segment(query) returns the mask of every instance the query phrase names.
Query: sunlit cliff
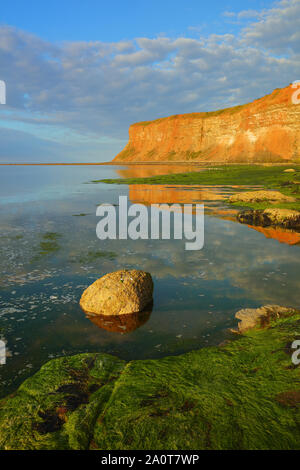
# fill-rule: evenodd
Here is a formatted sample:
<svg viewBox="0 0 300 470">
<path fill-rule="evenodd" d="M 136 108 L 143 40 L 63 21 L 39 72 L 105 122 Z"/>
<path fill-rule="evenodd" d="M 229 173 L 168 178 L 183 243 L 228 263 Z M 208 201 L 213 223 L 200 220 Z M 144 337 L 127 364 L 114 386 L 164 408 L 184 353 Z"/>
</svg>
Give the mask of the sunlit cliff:
<svg viewBox="0 0 300 470">
<path fill-rule="evenodd" d="M 213 112 L 176 115 L 151 121 L 137 123 L 130 126 L 129 131 L 129 141 L 125 148 L 115 157 L 114 161 L 133 162 L 185 161 L 240 162 L 273 162 L 300 161 L 300 105 L 293 103 L 292 98 L 293 94 L 299 100 L 300 91 L 289 86 L 282 89 L 276 89 L 271 94 L 247 104 Z"/>
</svg>

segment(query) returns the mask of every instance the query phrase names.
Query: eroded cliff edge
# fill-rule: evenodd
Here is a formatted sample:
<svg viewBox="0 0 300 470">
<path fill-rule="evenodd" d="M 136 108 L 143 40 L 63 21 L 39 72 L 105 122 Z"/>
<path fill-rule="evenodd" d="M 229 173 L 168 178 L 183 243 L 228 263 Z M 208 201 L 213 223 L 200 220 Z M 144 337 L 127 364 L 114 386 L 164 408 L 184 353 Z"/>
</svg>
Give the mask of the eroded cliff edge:
<svg viewBox="0 0 300 470">
<path fill-rule="evenodd" d="M 269 162 L 300 161 L 300 104 L 293 104 L 292 97 L 296 90 L 289 86 L 282 89 L 276 89 L 271 94 L 247 104 L 213 112 L 176 115 L 151 121 L 142 122 L 134 124 L 129 128 L 129 141 L 125 148 L 115 157 L 114 162 L 188 161 L 237 162 Z"/>
</svg>

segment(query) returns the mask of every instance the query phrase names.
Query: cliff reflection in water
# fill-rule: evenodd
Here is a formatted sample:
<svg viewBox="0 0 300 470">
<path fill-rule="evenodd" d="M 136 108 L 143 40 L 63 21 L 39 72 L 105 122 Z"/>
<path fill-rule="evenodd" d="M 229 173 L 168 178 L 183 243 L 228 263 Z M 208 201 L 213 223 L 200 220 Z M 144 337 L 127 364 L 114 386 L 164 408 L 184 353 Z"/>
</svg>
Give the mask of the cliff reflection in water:
<svg viewBox="0 0 300 470">
<path fill-rule="evenodd" d="M 248 227 L 253 229 L 261 233 L 267 238 L 274 239 L 281 243 L 284 243 L 290 245 L 295 245 L 300 244 L 300 233 L 295 231 L 276 227 L 266 227 L 254 226 L 248 225 Z"/>
<path fill-rule="evenodd" d="M 123 178 L 142 178 L 161 175 L 168 174 L 172 174 L 183 173 L 188 172 L 199 171 L 201 164 L 197 165 L 193 164 L 183 164 L 179 165 L 173 164 L 165 164 L 161 165 L 157 164 L 153 165 L 147 165 L 139 164 L 137 165 L 132 165 L 125 168 L 121 168 L 115 169 L 118 175 Z"/>
<path fill-rule="evenodd" d="M 174 186 L 164 185 L 132 184 L 134 185 L 129 185 L 129 198 L 131 202 L 139 202 L 148 205 L 152 204 L 167 203 L 171 204 L 174 203 L 185 203 L 189 204 L 206 201 L 221 201 L 225 199 L 227 194 L 222 187 L 207 187 L 199 185 L 192 186 L 178 185 Z"/>
<path fill-rule="evenodd" d="M 132 332 L 140 327 L 146 323 L 149 319 L 151 315 L 152 311 L 152 305 L 149 305 L 144 311 L 136 313 L 120 315 L 87 315 L 88 319 L 99 328 L 104 329 L 110 332 L 114 332 L 123 334 Z"/>
<path fill-rule="evenodd" d="M 233 193 L 232 189 L 219 186 L 211 186 L 195 185 L 191 186 L 181 185 L 157 185 L 135 184 L 133 185 L 129 185 L 129 198 L 132 203 L 142 203 L 146 205 L 157 204 L 204 204 L 207 214 L 212 215 L 229 220 L 236 220 L 235 215 L 237 214 L 238 210 L 229 207 L 223 202 Z M 195 208 L 193 206 L 193 214 Z"/>
<path fill-rule="evenodd" d="M 156 204 L 174 204 L 172 203 L 183 204 L 204 203 L 207 214 L 230 221 L 237 222 L 236 216 L 240 209 L 238 209 L 226 204 L 226 200 L 235 190 L 239 191 L 240 187 L 205 186 L 201 185 L 186 186 L 184 185 L 158 185 L 134 184 L 129 186 L 129 198 L 132 203 L 142 203 L 147 205 Z M 247 225 L 248 227 L 262 233 L 266 238 L 276 240 L 280 243 L 291 245 L 296 245 L 300 243 L 300 233 L 295 231 L 277 227 L 264 227 Z"/>
</svg>

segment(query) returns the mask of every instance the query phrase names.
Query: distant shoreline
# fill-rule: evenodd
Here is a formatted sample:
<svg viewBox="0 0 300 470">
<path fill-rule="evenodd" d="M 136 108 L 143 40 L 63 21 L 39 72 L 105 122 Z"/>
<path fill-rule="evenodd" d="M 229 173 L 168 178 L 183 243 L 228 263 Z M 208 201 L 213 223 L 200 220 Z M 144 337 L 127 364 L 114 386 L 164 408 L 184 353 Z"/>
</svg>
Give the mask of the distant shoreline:
<svg viewBox="0 0 300 470">
<path fill-rule="evenodd" d="M 102 162 L 98 162 L 100 163 L 0 163 L 0 166 L 73 166 L 92 165 L 106 165 L 110 163 Z"/>
<path fill-rule="evenodd" d="M 252 162 L 235 162 L 213 161 L 195 161 L 191 162 L 187 161 L 153 161 L 149 161 L 123 162 L 119 161 L 117 162 L 111 161 L 109 162 L 98 162 L 93 163 L 89 162 L 85 163 L 23 163 L 0 163 L 0 166 L 109 166 L 117 166 L 140 165 L 184 165 L 192 165 L 190 166 L 205 165 L 209 166 L 212 165 L 247 165 L 270 166 L 292 166 L 299 165 L 299 162 L 276 162 L 272 163 Z"/>
</svg>

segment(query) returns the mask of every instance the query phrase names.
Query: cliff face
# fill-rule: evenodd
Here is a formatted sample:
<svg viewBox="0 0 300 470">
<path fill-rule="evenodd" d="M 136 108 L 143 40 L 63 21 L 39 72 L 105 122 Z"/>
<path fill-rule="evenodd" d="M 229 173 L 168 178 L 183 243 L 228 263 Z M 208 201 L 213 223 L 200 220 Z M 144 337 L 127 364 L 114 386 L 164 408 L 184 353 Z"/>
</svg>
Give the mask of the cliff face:
<svg viewBox="0 0 300 470">
<path fill-rule="evenodd" d="M 300 161 L 300 104 L 292 104 L 292 95 L 296 91 L 290 86 L 285 88 L 275 90 L 269 95 L 248 104 L 213 112 L 177 115 L 152 121 L 133 124 L 129 130 L 129 141 L 125 148 L 115 157 L 114 162 L 121 161 L 125 162 L 185 161 L 240 162 L 271 162 Z"/>
</svg>

